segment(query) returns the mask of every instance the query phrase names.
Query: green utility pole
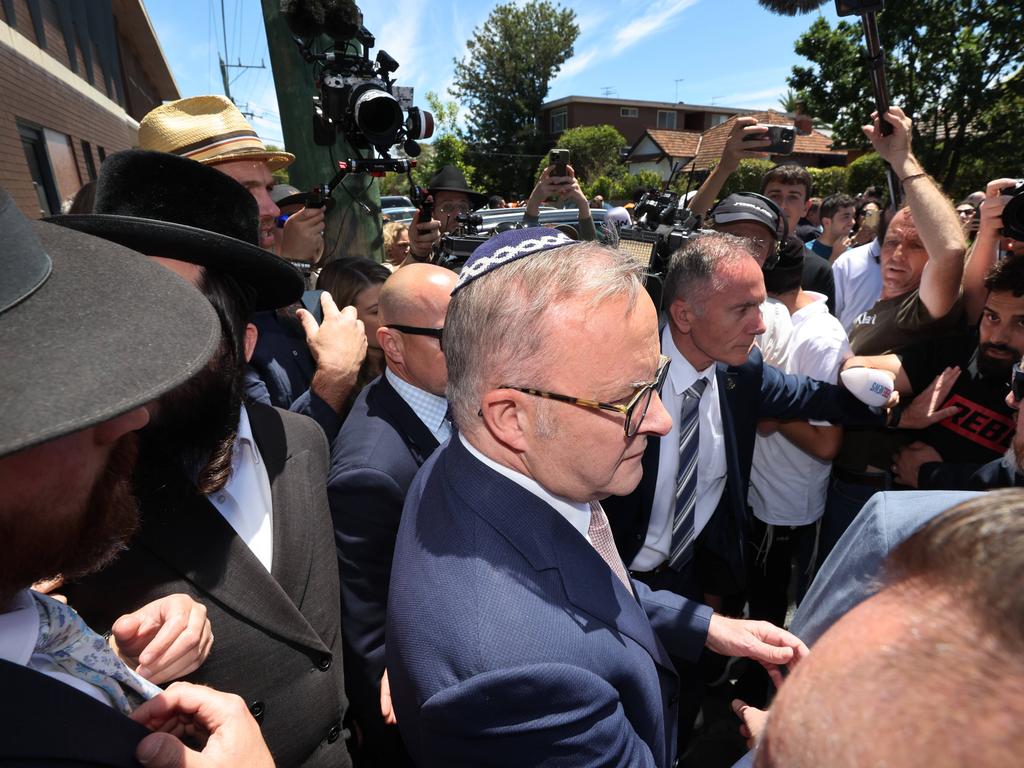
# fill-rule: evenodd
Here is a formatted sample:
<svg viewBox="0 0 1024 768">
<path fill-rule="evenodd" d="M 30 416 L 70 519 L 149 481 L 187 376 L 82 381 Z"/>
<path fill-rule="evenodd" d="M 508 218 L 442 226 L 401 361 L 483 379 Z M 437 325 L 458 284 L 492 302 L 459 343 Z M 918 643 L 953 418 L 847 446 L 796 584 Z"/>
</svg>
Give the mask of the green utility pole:
<svg viewBox="0 0 1024 768">
<path fill-rule="evenodd" d="M 279 0 L 261 0 L 284 140 L 287 150 L 296 156 L 296 160 L 288 169 L 290 184 L 300 189 L 311 189 L 316 185 L 328 183 L 337 172 L 336 161 L 362 157 L 340 133 L 333 147 L 318 146 L 313 139 L 313 97 L 316 93 L 311 65 L 304 61 L 283 16 L 278 12 Z M 379 189 L 370 176 L 360 174 L 347 176 L 334 192 L 335 206 L 327 218 L 325 262 L 347 256 L 359 256 L 381 261 L 383 257 Z"/>
</svg>

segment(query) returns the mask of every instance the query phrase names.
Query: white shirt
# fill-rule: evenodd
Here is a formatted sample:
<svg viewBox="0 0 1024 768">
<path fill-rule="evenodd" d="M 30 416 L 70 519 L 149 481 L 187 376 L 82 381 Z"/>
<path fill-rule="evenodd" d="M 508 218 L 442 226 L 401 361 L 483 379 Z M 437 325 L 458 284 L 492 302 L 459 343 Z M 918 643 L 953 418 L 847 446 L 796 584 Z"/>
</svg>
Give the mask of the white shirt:
<svg viewBox="0 0 1024 768">
<path fill-rule="evenodd" d="M 459 433 L 458 437 L 466 449 L 477 459 L 491 469 L 515 483 L 551 506 L 562 516 L 589 542 L 589 530 L 591 514 L 589 503 L 575 502 L 551 493 L 538 484 L 535 480 L 517 471 L 498 463 L 483 454 L 468 442 L 463 434 Z"/>
<path fill-rule="evenodd" d="M 790 346 L 790 337 L 792 333 L 792 321 L 788 310 L 785 305 L 773 298 L 769 298 L 759 306 L 766 328 L 765 332 L 755 337 L 755 342 L 761 351 L 765 364 L 780 368 L 784 367 Z"/>
<path fill-rule="evenodd" d="M 748 501 L 756 517 L 767 524 L 792 526 L 805 525 L 815 522 L 823 513 L 831 463 L 809 455 L 779 432 L 767 436 L 757 435 L 751 469 L 751 484 Z M 788 364 L 781 370 L 836 384 L 841 364 L 852 354 L 845 330 L 836 318 L 829 314 L 825 296 L 819 293 L 807 292 L 815 301 L 794 313 Z M 812 422 L 826 426 L 827 422 Z"/>
<path fill-rule="evenodd" d="M 52 661 L 48 655 L 33 653 L 39 634 L 39 616 L 34 599 L 28 589 L 17 592 L 6 611 L 0 614 L 0 659 L 40 672 L 54 679 L 71 686 L 108 706 L 112 706 L 112 701 L 105 691 L 66 672 Z"/>
<path fill-rule="evenodd" d="M 644 543 L 629 568 L 638 571 L 651 571 L 668 559 L 671 543 L 679 459 L 679 417 L 685 391 L 701 377 L 709 380 L 698 407 L 699 431 L 696 500 L 694 519 L 695 535 L 699 535 L 717 507 L 725 486 L 727 469 L 724 438 L 715 363 L 699 373 L 678 350 L 671 336 L 670 326 L 666 325 L 662 335 L 662 350 L 671 360 L 667 381 L 660 397 L 672 417 L 672 427 L 669 433 L 661 438 L 656 484 L 652 512 Z"/>
<path fill-rule="evenodd" d="M 232 470 L 228 482 L 221 490 L 207 496 L 210 501 L 268 571 L 271 571 L 273 551 L 273 524 L 271 491 L 268 474 L 253 436 L 246 409 L 242 405 L 237 434 L 232 456 Z"/>
<path fill-rule="evenodd" d="M 882 275 L 879 260 L 881 247 L 877 239 L 869 243 L 846 251 L 833 263 L 832 268 L 835 285 L 836 307 L 836 316 L 848 334 L 851 330 L 856 317 L 874 305 L 880 297 L 882 290 Z"/>
</svg>

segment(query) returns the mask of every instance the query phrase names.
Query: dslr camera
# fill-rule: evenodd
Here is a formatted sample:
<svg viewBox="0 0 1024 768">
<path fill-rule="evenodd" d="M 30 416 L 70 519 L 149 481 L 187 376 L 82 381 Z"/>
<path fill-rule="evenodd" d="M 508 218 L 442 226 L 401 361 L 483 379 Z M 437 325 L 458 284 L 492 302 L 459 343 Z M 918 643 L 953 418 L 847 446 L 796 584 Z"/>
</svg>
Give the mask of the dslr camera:
<svg viewBox="0 0 1024 768">
<path fill-rule="evenodd" d="M 796 135 L 796 127 L 784 125 L 767 125 L 767 134 L 751 134 L 744 137 L 743 141 L 752 141 L 767 138 L 772 142 L 769 146 L 756 148 L 758 151 L 767 152 L 773 154 L 787 155 L 793 153 Z"/>
<path fill-rule="evenodd" d="M 1000 193 L 1004 195 L 1009 195 L 1012 199 L 1007 204 L 1002 213 L 1003 233 L 1006 237 L 1024 241 L 1024 179 L 1019 179 L 1014 185 L 1003 188 Z"/>
</svg>

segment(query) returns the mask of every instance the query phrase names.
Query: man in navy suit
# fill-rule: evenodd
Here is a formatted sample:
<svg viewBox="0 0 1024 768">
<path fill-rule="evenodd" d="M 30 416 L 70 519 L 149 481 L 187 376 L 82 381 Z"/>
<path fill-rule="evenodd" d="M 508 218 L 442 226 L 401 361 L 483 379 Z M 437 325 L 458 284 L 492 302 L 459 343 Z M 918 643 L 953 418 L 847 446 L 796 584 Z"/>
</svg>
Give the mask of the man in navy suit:
<svg viewBox="0 0 1024 768">
<path fill-rule="evenodd" d="M 385 357 L 385 373 L 361 391 L 334 445 L 328 491 L 338 553 L 342 603 L 342 627 L 347 686 L 353 715 L 363 736 L 358 759 L 361 766 L 379 765 L 388 768 L 409 763 L 397 729 L 381 715 L 381 680 L 384 673 L 385 619 L 392 560 L 405 496 L 418 468 L 451 433 L 445 396 L 447 372 L 440 339 L 456 274 L 450 270 L 424 263 L 404 266 L 386 281 L 379 298 L 380 326 L 377 337 Z"/>
<path fill-rule="evenodd" d="M 659 440 L 649 440 L 643 460 L 643 479 L 631 495 L 606 502 L 619 550 L 635 577 L 656 589 L 667 589 L 693 599 L 718 600 L 724 596 L 742 604 L 746 567 L 747 492 L 758 419 L 808 419 L 881 425 L 884 420 L 843 389 L 766 367 L 753 339 L 765 329 L 759 307 L 766 297 L 763 276 L 750 242 L 725 233 L 713 233 L 697 237 L 672 258 L 665 286 L 668 320 L 662 334 L 661 349 L 673 362 L 662 400 L 678 423 Z M 680 663 L 680 674 L 691 683 L 680 711 L 680 739 L 685 742 L 700 705 L 702 680 L 708 673 Z M 692 406 L 695 422 L 691 431 L 680 430 L 680 414 Z M 688 449 L 696 458 L 688 475 L 680 459 Z M 684 502 L 681 480 L 684 476 L 691 481 L 689 507 Z"/>
<path fill-rule="evenodd" d="M 658 395 L 669 364 L 659 354 L 656 310 L 640 284 L 640 267 L 625 255 L 542 228 L 504 232 L 477 249 L 462 271 L 446 316 L 444 348 L 449 375 L 447 394 L 459 432 L 424 464 L 409 490 L 396 544 L 388 603 L 387 668 L 399 726 L 412 759 L 421 766 L 478 765 L 673 766 L 678 682 L 669 655 L 695 659 L 705 645 L 721 653 L 747 655 L 769 664 L 788 663 L 805 651 L 801 641 L 770 624 L 725 618 L 698 602 L 632 582 L 617 554 L 600 498 L 630 492 L 640 480 L 646 437 L 667 434 L 672 422 Z"/>
</svg>

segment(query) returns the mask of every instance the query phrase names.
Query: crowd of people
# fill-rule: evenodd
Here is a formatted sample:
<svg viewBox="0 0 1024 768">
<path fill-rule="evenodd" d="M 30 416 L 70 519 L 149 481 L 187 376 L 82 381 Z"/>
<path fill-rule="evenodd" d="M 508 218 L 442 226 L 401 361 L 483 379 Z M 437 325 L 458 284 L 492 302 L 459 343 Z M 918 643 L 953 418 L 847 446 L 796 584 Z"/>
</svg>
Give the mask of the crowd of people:
<svg viewBox="0 0 1024 768">
<path fill-rule="evenodd" d="M 433 213 L 383 225 L 384 263 L 349 256 L 322 263 L 327 207 L 272 177 L 295 157 L 266 147 L 230 100 L 208 95 L 160 105 L 139 124 L 139 148 L 113 154 L 64 215 L 29 223 L 0 189 L 7 269 L 0 281 L 1 388 L 7 406 L 0 433 L 0 682 L 4 692 L 0 764 L 145 766 L 676 766 L 698 740 L 709 692 L 725 689 L 749 752 L 718 756 L 759 766 L 1015 765 L 1024 705 L 1024 608 L 1015 585 L 1024 571 L 1024 492 L 1008 490 L 1024 480 L 1024 255 L 1001 232 L 1007 177 L 955 206 L 911 152 L 912 121 L 897 107 L 873 117 L 864 134 L 899 179 L 903 207 L 874 190 L 816 198 L 808 170 L 786 162 L 767 171 L 758 189 L 719 195 L 730 174 L 768 142 L 753 118 L 738 119 L 719 164 L 685 205 L 704 222 L 668 260 L 657 306 L 645 288 L 645 267 L 615 244 L 633 206 L 608 210 L 599 227 L 573 169 L 545 168 L 517 223 L 484 240 L 457 272 L 433 262 L 442 236 L 460 227 L 460 215 L 505 202 L 471 189 L 458 169 L 446 165 L 428 184 Z M 546 203 L 578 209 L 573 228 L 539 226 Z"/>
</svg>

